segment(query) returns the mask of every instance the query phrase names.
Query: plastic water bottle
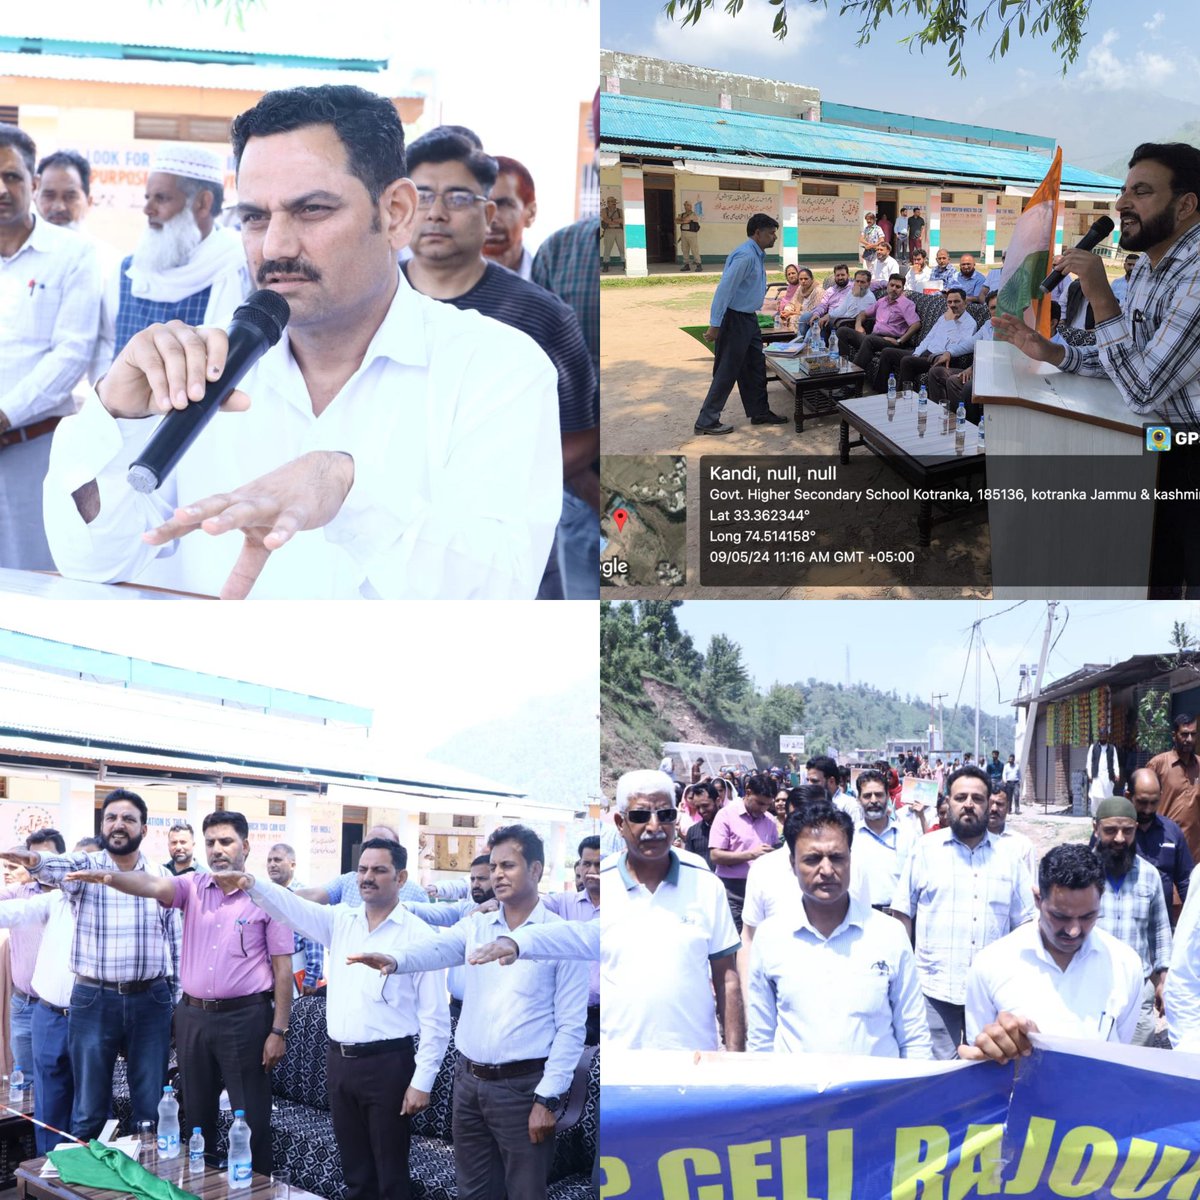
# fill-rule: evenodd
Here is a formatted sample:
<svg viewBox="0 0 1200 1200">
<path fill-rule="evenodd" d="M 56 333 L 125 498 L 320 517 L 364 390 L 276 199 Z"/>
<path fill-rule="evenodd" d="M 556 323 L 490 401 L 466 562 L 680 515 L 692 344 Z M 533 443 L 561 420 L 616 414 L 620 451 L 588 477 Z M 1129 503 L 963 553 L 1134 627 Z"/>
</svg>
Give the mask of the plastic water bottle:
<svg viewBox="0 0 1200 1200">
<path fill-rule="evenodd" d="M 24 1074 L 20 1065 L 15 1063 L 13 1070 L 9 1078 L 9 1099 L 12 1101 L 19 1101 L 25 1086 L 25 1079 Z"/>
<path fill-rule="evenodd" d="M 977 431 L 977 454 L 985 454 L 985 443 L 984 420 L 981 418 Z"/>
<path fill-rule="evenodd" d="M 835 329 L 830 336 L 828 346 L 829 356 L 836 358 L 840 361 L 839 343 Z"/>
<path fill-rule="evenodd" d="M 919 393 L 918 400 L 918 410 L 923 411 L 927 408 L 928 400 L 927 386 L 922 382 Z"/>
<path fill-rule="evenodd" d="M 887 396 L 888 400 L 894 402 L 897 397 L 897 382 L 895 374 L 889 374 L 887 385 Z"/>
<path fill-rule="evenodd" d="M 188 1153 L 189 1174 L 198 1175 L 203 1173 L 205 1168 L 204 1156 L 205 1152 L 205 1142 L 200 1127 L 194 1127 L 189 1142 Z"/>
<path fill-rule="evenodd" d="M 966 414 L 965 403 L 960 400 L 956 412 L 956 431 L 961 434 L 965 434 Z"/>
<path fill-rule="evenodd" d="M 251 1187 L 252 1171 L 252 1160 L 250 1144 L 251 1131 L 244 1118 L 244 1110 L 236 1110 L 229 1135 L 228 1162 L 228 1186 L 232 1189 L 242 1189 Z"/>
<path fill-rule="evenodd" d="M 179 1157 L 180 1151 L 179 1104 L 170 1085 L 163 1088 L 163 1096 L 158 1105 L 157 1150 L 159 1159 L 173 1159 Z"/>
<path fill-rule="evenodd" d="M 782 323 L 781 316 L 777 310 L 774 317 L 774 327 L 777 331 L 781 327 Z"/>
</svg>

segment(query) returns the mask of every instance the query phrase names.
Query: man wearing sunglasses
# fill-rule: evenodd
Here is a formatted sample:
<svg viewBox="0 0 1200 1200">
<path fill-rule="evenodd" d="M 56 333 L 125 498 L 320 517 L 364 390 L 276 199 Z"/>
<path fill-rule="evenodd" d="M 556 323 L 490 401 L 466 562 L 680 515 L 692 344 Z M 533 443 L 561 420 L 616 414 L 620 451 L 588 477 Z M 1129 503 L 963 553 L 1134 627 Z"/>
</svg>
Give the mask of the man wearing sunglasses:
<svg viewBox="0 0 1200 1200">
<path fill-rule="evenodd" d="M 744 1050 L 745 1020 L 736 962 L 738 939 L 723 886 L 698 856 L 671 848 L 678 827 L 674 785 L 670 777 L 657 770 L 637 770 L 620 777 L 617 787 L 615 820 L 626 847 L 603 861 L 600 874 L 603 893 L 608 899 L 601 918 L 604 950 L 601 967 L 601 1042 L 625 1048 L 716 1050 L 719 1019 L 726 1050 Z"/>
<path fill-rule="evenodd" d="M 239 812 L 217 811 L 206 815 L 202 828 L 209 871 L 164 878 L 141 872 L 112 873 L 97 869 L 69 873 L 66 880 L 107 885 L 120 893 L 156 899 L 162 907 L 182 910 L 183 930 L 180 969 L 183 997 L 175 1012 L 174 1032 L 180 1071 L 181 1101 L 190 1127 L 200 1126 L 208 1147 L 219 1144 L 218 1105 L 221 1090 L 227 1087 L 232 1108 L 244 1110 L 250 1129 L 254 1171 L 268 1175 L 272 1169 L 270 1070 L 284 1057 L 294 981 L 291 972 L 294 937 L 291 929 L 256 907 L 248 896 L 224 894 L 212 872 L 243 871 L 249 850 L 247 818 Z"/>
<path fill-rule="evenodd" d="M 556 367 L 564 481 L 588 471 L 599 452 L 599 394 L 591 359 L 575 313 L 557 297 L 484 256 L 485 244 L 497 207 L 489 197 L 497 179 L 498 164 L 461 135 L 441 127 L 412 142 L 408 154 L 409 171 L 417 193 L 417 220 L 411 244 L 412 258 L 402 267 L 411 285 L 425 295 L 464 309 L 473 309 L 529 335 Z M 538 598 L 598 598 L 598 575 L 595 590 L 587 596 L 564 597 L 555 554 L 551 556 Z"/>
</svg>

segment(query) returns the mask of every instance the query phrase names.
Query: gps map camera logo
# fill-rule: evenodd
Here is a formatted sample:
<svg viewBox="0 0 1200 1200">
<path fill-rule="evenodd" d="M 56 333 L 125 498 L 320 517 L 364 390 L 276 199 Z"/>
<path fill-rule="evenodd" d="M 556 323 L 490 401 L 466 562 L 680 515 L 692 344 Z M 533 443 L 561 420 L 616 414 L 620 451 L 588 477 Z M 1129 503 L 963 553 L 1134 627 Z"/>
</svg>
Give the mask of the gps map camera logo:
<svg viewBox="0 0 1200 1200">
<path fill-rule="evenodd" d="M 1172 429 L 1167 426 L 1146 426 L 1145 431 L 1145 447 L 1147 451 L 1169 451 L 1172 446 Z"/>
</svg>

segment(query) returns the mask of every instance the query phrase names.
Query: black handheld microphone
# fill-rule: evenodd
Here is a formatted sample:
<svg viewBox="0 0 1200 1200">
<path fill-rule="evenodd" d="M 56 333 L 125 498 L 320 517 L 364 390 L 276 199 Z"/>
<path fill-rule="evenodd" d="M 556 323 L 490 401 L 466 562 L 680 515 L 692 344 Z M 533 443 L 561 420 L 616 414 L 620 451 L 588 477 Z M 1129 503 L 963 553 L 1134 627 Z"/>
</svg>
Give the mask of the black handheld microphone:
<svg viewBox="0 0 1200 1200">
<path fill-rule="evenodd" d="M 134 490 L 147 494 L 157 489 L 175 467 L 185 452 L 256 361 L 279 340 L 290 316 L 289 304 L 282 296 L 269 290 L 259 290 L 235 311 L 229 326 L 228 356 L 222 376 L 207 385 L 202 399 L 167 413 L 128 472 L 127 481 Z"/>
<path fill-rule="evenodd" d="M 1113 231 L 1114 223 L 1109 216 L 1101 216 L 1090 228 L 1081 240 L 1077 244 L 1075 249 L 1090 251 Z M 1055 269 L 1043 281 L 1040 286 L 1042 291 L 1048 294 L 1061 284 L 1065 276 L 1062 271 Z"/>
</svg>

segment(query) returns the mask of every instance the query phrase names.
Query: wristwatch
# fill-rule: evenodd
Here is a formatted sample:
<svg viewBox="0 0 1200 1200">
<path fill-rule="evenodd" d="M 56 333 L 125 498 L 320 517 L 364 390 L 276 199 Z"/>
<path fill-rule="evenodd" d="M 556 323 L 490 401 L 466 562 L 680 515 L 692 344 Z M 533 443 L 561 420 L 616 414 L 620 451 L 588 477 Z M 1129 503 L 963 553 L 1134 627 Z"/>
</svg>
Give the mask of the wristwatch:
<svg viewBox="0 0 1200 1200">
<path fill-rule="evenodd" d="M 270 1030 L 272 1034 L 280 1037 L 286 1039 L 289 1030 L 274 1027 Z"/>
<path fill-rule="evenodd" d="M 564 1105 L 564 1096 L 545 1097 L 535 1093 L 534 1101 L 540 1104 L 553 1114 L 557 1116 Z"/>
</svg>

